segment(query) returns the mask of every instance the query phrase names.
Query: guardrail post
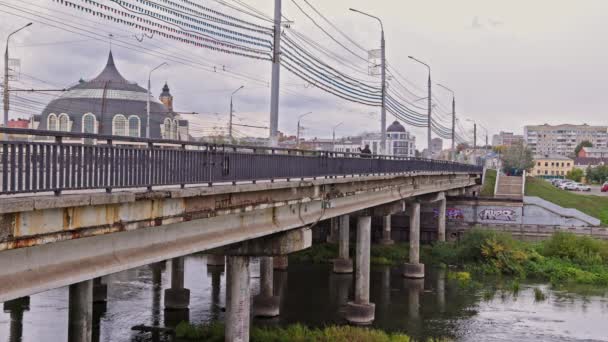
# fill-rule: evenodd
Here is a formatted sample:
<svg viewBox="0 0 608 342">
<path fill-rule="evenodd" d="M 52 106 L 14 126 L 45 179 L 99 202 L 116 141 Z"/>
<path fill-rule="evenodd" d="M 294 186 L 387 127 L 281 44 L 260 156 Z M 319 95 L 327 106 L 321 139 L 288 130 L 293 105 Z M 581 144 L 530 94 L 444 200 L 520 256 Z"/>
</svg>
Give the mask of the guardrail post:
<svg viewBox="0 0 608 342">
<path fill-rule="evenodd" d="M 107 169 L 108 171 L 106 175 L 107 179 L 107 182 L 106 193 L 111 193 L 112 191 L 112 176 L 114 164 L 112 161 L 113 161 L 113 143 L 112 139 L 107 139 L 108 151 Z"/>
<path fill-rule="evenodd" d="M 63 173 L 64 175 L 63 168 L 63 159 L 62 136 L 55 136 L 55 142 L 59 150 L 57 152 L 59 156 L 55 155 L 52 162 L 57 164 L 54 166 L 58 168 L 58 174 L 51 175 L 55 180 L 56 187 L 54 190 L 54 194 L 57 196 L 61 194 L 61 187 L 63 184 Z"/>
</svg>

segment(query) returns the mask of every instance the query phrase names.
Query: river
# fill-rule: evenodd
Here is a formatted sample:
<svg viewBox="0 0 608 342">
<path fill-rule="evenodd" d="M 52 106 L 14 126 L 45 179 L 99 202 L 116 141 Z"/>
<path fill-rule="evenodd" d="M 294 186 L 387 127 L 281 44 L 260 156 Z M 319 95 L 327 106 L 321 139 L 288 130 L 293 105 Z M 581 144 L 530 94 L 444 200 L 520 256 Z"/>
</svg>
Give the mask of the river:
<svg viewBox="0 0 608 342">
<path fill-rule="evenodd" d="M 371 301 L 376 304 L 376 318 L 372 326 L 383 330 L 404 332 L 417 338 L 446 337 L 460 341 L 608 341 L 608 289 L 583 287 L 555 290 L 546 284 L 522 283 L 518 292 L 514 294 L 509 281 L 494 279 L 484 279 L 483 283 L 475 286 L 467 285 L 446 278 L 446 271 L 427 270 L 428 276 L 423 282 L 403 279 L 396 268 L 373 266 L 371 274 Z M 160 326 L 174 324 L 162 310 L 163 292 L 170 282 L 170 268 L 159 264 L 133 269 L 105 277 L 108 287 L 108 304 L 95 306 L 94 341 L 130 342 L 169 341 L 166 335 L 132 330 L 135 325 Z M 343 324 L 341 308 L 353 291 L 353 275 L 332 275 L 330 265 L 291 264 L 287 272 L 275 272 L 275 290 L 281 294 L 281 317 L 269 320 L 253 320 L 256 325 L 303 323 L 312 326 Z M 0 313 L 0 342 L 9 341 L 37 342 L 42 341 L 67 341 L 68 312 L 67 308 L 68 288 L 61 288 L 30 296 L 29 310 L 22 313 L 22 317 L 15 311 Z M 204 255 L 193 255 L 185 259 L 185 285 L 191 292 L 190 310 L 187 317 L 193 323 L 208 322 L 223 318 L 225 282 L 224 273 L 218 268 L 207 268 Z M 252 294 L 259 292 L 259 266 L 255 261 L 251 268 Z M 536 300 L 534 291 L 538 287 L 546 296 L 546 300 Z"/>
</svg>

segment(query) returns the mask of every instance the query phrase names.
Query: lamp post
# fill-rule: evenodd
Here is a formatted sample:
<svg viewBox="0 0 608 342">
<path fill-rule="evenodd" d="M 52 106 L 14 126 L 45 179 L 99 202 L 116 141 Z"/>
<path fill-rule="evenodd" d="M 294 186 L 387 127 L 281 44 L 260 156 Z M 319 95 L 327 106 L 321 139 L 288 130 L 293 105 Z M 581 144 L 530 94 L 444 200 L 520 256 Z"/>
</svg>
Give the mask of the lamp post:
<svg viewBox="0 0 608 342">
<path fill-rule="evenodd" d="M 239 88 L 232 92 L 230 99 L 230 106 L 229 125 L 229 135 L 230 143 L 233 144 L 233 96 L 239 91 L 244 88 L 244 85 L 243 85 L 239 87 Z"/>
<path fill-rule="evenodd" d="M 432 92 L 431 73 L 431 69 L 429 65 L 419 60 L 412 56 L 407 56 L 411 59 L 427 67 L 428 71 L 428 98 L 427 96 L 428 104 L 428 150 L 427 148 L 428 154 L 427 158 L 431 158 L 432 155 L 431 150 L 432 128 Z"/>
<path fill-rule="evenodd" d="M 385 37 L 383 25 L 382 20 L 378 17 L 372 15 L 352 8 L 349 9 L 352 11 L 375 19 L 379 22 L 381 29 L 381 89 L 382 93 L 381 116 L 381 147 L 380 154 L 385 154 L 386 143 L 387 135 L 386 131 L 387 127 L 386 122 L 386 52 Z"/>
<path fill-rule="evenodd" d="M 304 114 L 303 114 L 298 117 L 297 123 L 296 142 L 296 147 L 298 148 L 300 145 L 300 133 L 301 127 L 300 125 L 301 119 L 308 115 L 312 114 L 312 112 L 308 112 Z"/>
<path fill-rule="evenodd" d="M 8 67 L 9 61 L 9 41 L 11 36 L 24 29 L 32 25 L 31 22 L 14 31 L 8 35 L 6 45 L 4 60 L 4 87 L 3 91 L 4 115 L 3 117 L 4 121 L 4 126 L 8 128 L 9 116 L 9 65 Z"/>
<path fill-rule="evenodd" d="M 455 132 L 456 114 L 455 107 L 456 109 L 455 98 L 455 92 L 449 88 L 443 85 L 438 83 L 437 85 L 442 88 L 446 90 L 452 94 L 452 140 L 451 147 L 452 161 L 455 161 Z"/>
<path fill-rule="evenodd" d="M 474 126 L 474 135 L 473 148 L 474 152 L 476 150 L 477 142 L 477 124 L 474 120 L 470 119 L 468 119 L 465 121 L 473 122 Z"/>
<path fill-rule="evenodd" d="M 148 80 L 148 90 L 147 103 L 146 110 L 147 108 L 146 127 L 146 138 L 150 139 L 150 108 L 151 86 L 151 76 L 154 71 L 164 66 L 168 66 L 168 63 L 164 62 L 151 70 L 150 69 Z"/>
<path fill-rule="evenodd" d="M 340 123 L 334 126 L 333 125 L 332 132 L 332 151 L 335 151 L 335 133 L 337 128 L 343 124 L 343 122 L 340 122 Z"/>
</svg>

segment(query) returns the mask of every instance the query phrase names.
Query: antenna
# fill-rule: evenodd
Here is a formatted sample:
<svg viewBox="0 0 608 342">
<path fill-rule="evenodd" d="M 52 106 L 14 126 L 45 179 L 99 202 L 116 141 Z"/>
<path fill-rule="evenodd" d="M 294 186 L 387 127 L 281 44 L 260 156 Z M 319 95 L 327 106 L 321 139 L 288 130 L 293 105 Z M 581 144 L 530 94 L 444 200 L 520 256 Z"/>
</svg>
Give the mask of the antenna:
<svg viewBox="0 0 608 342">
<path fill-rule="evenodd" d="M 109 46 L 111 52 L 112 49 L 112 40 L 114 36 L 112 33 L 110 33 L 108 34 L 109 40 Z"/>
</svg>

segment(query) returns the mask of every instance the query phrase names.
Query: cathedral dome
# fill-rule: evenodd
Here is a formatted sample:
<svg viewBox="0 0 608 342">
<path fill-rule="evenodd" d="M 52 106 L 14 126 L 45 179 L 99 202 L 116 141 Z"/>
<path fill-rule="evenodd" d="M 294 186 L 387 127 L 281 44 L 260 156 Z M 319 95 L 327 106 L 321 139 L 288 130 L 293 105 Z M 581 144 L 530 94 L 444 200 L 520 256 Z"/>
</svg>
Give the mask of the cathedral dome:
<svg viewBox="0 0 608 342">
<path fill-rule="evenodd" d="M 115 135 L 141 137 L 146 137 L 146 119 L 148 94 L 147 90 L 133 82 L 126 80 L 117 69 L 111 51 L 105 67 L 99 75 L 88 81 L 79 81 L 76 85 L 71 87 L 58 98 L 50 102 L 42 113 L 39 129 L 44 129 L 74 132 L 99 133 L 105 135 Z M 154 98 L 150 96 L 150 138 L 177 138 L 177 116 L 171 110 Z"/>
</svg>

